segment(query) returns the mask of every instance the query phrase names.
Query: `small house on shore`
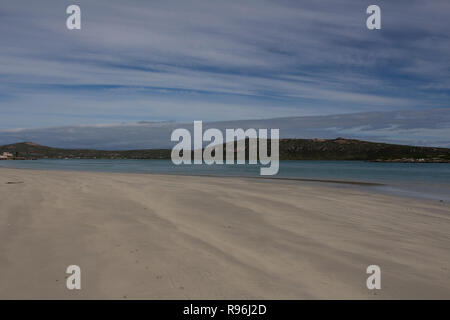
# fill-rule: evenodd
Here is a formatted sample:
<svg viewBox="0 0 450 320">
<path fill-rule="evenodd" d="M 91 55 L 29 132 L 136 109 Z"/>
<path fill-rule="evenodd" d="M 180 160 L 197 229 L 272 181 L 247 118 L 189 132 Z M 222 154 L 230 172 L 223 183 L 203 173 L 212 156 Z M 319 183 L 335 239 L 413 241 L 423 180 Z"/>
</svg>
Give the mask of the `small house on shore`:
<svg viewBox="0 0 450 320">
<path fill-rule="evenodd" d="M 4 153 L 0 155 L 0 160 L 10 160 L 14 158 L 13 154 L 8 152 L 2 152 Z"/>
</svg>

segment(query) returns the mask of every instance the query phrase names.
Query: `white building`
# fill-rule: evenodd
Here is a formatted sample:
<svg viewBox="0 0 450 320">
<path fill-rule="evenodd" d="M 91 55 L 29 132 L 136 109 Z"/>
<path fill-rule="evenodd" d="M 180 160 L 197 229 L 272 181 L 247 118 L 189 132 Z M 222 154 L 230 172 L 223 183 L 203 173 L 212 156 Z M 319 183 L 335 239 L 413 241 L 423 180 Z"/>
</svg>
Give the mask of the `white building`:
<svg viewBox="0 0 450 320">
<path fill-rule="evenodd" d="M 4 154 L 0 155 L 0 160 L 12 159 L 13 158 L 13 154 L 12 154 L 8 152 L 4 152 L 2 153 Z"/>
</svg>

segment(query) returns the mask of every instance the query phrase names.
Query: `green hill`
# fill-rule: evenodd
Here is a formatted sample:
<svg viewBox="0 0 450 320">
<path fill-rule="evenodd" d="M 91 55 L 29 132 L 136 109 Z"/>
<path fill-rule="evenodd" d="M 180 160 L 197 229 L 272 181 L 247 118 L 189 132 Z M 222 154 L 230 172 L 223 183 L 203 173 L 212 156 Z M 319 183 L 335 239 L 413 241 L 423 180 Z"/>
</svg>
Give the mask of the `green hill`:
<svg viewBox="0 0 450 320">
<path fill-rule="evenodd" d="M 0 147 L 0 154 L 4 152 L 9 152 L 19 157 L 27 159 L 66 159 L 64 158 L 73 159 L 169 159 L 171 150 L 163 149 L 136 150 L 118 151 L 111 151 L 88 149 L 69 149 L 55 148 L 44 146 L 29 142 L 25 142 L 6 145 Z"/>
<path fill-rule="evenodd" d="M 407 162 L 450 162 L 450 149 L 444 148 L 410 146 L 371 142 L 340 138 L 327 140 L 319 139 L 280 139 L 280 160 L 353 160 Z M 32 159 L 143 159 L 170 159 L 171 149 L 152 149 L 117 151 L 111 151 L 87 149 L 65 149 L 48 147 L 29 142 L 0 146 L 0 154 L 7 152 L 14 154 L 17 158 Z"/>
<path fill-rule="evenodd" d="M 329 140 L 317 139 L 284 139 L 280 140 L 280 159 L 299 160 L 355 160 L 378 161 L 422 162 L 450 162 L 450 149 L 445 148 L 427 147 L 411 146 L 372 142 L 349 139 L 338 138 Z"/>
</svg>

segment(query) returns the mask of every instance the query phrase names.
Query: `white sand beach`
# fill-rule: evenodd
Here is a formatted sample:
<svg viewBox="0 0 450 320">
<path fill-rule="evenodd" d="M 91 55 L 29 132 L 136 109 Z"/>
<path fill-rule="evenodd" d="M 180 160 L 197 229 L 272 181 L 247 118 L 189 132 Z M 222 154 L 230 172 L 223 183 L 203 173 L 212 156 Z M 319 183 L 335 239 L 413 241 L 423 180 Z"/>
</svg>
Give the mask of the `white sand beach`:
<svg viewBox="0 0 450 320">
<path fill-rule="evenodd" d="M 25 170 L 0 168 L 0 299 L 301 299 L 399 299 L 425 298 L 450 299 L 450 206 L 445 202 L 410 199 L 373 193 L 366 187 L 359 188 L 308 182 L 255 179 Z M 73 264 L 81 267 L 82 290 L 68 290 L 65 283 L 66 267 Z M 381 267 L 381 290 L 368 290 L 366 286 L 366 267 L 373 264 Z"/>
</svg>

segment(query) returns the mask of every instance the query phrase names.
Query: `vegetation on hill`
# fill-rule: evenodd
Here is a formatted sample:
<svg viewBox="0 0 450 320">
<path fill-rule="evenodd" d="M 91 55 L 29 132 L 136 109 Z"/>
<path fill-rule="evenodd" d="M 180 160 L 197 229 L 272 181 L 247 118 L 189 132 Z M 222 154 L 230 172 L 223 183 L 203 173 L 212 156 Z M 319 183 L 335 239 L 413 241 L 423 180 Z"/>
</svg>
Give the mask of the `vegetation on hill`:
<svg viewBox="0 0 450 320">
<path fill-rule="evenodd" d="M 166 149 L 133 150 L 123 151 L 111 151 L 88 149 L 69 149 L 55 148 L 44 146 L 29 142 L 25 142 L 2 146 L 0 148 L 0 153 L 5 152 L 9 152 L 19 157 L 22 157 L 28 159 L 103 159 L 169 159 L 171 151 Z"/>
<path fill-rule="evenodd" d="M 280 140 L 280 159 L 299 160 L 355 160 L 378 161 L 427 162 L 450 162 L 450 149 L 445 148 L 427 147 L 411 146 L 372 142 L 349 139 L 338 138 L 333 140 L 313 139 L 284 139 Z"/>
<path fill-rule="evenodd" d="M 371 142 L 340 138 L 327 140 L 319 139 L 280 139 L 280 160 L 353 160 L 407 162 L 450 162 L 450 149 L 444 148 L 410 146 Z M 0 153 L 7 152 L 14 154 L 16 158 L 33 159 L 170 159 L 171 149 L 156 149 L 113 151 L 86 149 L 65 149 L 48 147 L 28 142 L 0 146 Z M 248 150 L 248 140 L 246 144 Z"/>
</svg>

